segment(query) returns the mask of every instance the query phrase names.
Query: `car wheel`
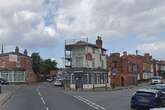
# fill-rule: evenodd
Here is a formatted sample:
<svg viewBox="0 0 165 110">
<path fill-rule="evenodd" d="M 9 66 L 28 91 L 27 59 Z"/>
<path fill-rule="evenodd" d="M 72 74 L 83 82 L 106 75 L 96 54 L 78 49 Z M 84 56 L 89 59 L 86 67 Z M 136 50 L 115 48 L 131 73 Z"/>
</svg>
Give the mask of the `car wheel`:
<svg viewBox="0 0 165 110">
<path fill-rule="evenodd" d="M 136 106 L 131 104 L 131 108 L 134 109 L 136 108 Z"/>
</svg>

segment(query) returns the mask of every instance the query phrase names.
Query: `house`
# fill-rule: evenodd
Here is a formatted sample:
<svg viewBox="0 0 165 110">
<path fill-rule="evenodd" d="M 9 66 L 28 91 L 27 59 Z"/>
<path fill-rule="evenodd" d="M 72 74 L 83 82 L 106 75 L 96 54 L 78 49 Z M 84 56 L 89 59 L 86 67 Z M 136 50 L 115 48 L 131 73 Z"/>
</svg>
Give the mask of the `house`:
<svg viewBox="0 0 165 110">
<path fill-rule="evenodd" d="M 37 80 L 37 76 L 34 73 L 32 69 L 32 64 L 31 59 L 28 55 L 26 48 L 24 52 L 25 53 L 20 53 L 18 48 L 17 46 L 14 52 L 12 52 L 4 53 L 2 48 L 2 53 L 0 55 L 0 78 L 4 78 L 5 79 L 11 83 L 26 83 L 26 82 L 28 83 L 33 82 Z"/>
<path fill-rule="evenodd" d="M 108 57 L 108 64 L 109 76 L 111 80 L 111 85 L 114 86 L 122 86 L 135 85 L 140 81 L 148 80 L 152 77 L 154 72 L 153 67 L 152 60 L 152 56 L 151 56 L 147 53 L 143 55 L 145 56 L 139 55 L 133 55 L 129 54 L 128 56 L 127 52 L 123 52 L 123 55 L 120 55 L 120 53 L 113 53 L 109 56 Z"/>
<path fill-rule="evenodd" d="M 154 59 L 153 61 L 154 73 L 155 76 L 163 76 L 164 79 L 165 77 L 165 61 L 161 60 L 156 60 Z"/>
<path fill-rule="evenodd" d="M 96 39 L 96 44 L 92 44 L 87 41 L 89 40 L 79 40 L 71 43 L 66 42 L 65 47 L 65 69 L 70 75 L 70 87 L 73 88 L 92 88 L 93 86 L 97 87 L 101 87 L 106 85 L 107 83 L 107 75 L 108 77 L 107 70 L 107 60 L 106 49 L 102 47 L 102 41 L 101 37 L 98 36 L 97 41 Z"/>
</svg>

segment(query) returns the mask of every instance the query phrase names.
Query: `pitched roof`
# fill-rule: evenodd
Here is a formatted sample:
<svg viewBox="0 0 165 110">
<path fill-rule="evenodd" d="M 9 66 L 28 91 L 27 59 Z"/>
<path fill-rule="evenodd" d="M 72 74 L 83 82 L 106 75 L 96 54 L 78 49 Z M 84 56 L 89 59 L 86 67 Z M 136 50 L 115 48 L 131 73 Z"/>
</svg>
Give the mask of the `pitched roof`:
<svg viewBox="0 0 165 110">
<path fill-rule="evenodd" d="M 7 53 L 2 53 L 1 52 L 0 57 L 9 56 L 10 54 L 15 55 L 21 56 L 30 57 L 19 52 L 18 53 L 14 52 L 9 52 Z"/>
<path fill-rule="evenodd" d="M 83 41 L 79 41 L 73 44 L 70 44 L 66 45 L 66 49 L 68 49 L 78 46 L 89 46 L 95 48 L 100 48 L 96 46 L 98 45 L 90 43 Z M 108 49 L 102 48 L 101 49 L 105 51 Z"/>
</svg>

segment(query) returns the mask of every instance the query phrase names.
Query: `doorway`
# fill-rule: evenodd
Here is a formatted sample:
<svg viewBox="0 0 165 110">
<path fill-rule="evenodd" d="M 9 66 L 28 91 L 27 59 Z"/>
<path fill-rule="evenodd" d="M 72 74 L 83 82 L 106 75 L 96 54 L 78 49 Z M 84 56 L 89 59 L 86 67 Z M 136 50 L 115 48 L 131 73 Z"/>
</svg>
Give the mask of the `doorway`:
<svg viewBox="0 0 165 110">
<path fill-rule="evenodd" d="M 121 80 L 121 86 L 124 86 L 124 77 L 122 75 Z"/>
</svg>

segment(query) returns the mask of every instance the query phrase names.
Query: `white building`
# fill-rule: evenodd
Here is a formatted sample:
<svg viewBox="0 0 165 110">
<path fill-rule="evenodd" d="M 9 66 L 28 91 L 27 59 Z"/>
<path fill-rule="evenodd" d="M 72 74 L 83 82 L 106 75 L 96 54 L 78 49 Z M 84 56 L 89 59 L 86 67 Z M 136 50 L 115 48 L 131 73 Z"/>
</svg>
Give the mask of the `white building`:
<svg viewBox="0 0 165 110">
<path fill-rule="evenodd" d="M 98 37 L 97 41 L 96 39 L 96 44 L 92 44 L 87 42 L 88 41 L 78 41 L 74 43 L 70 44 L 66 44 L 65 49 L 66 68 L 67 68 L 71 75 L 71 88 L 91 88 L 94 86 L 105 86 L 105 85 L 107 82 L 107 76 L 108 74 L 106 68 L 107 70 L 107 60 L 106 49 L 102 48 L 102 41 L 101 37 Z"/>
</svg>

